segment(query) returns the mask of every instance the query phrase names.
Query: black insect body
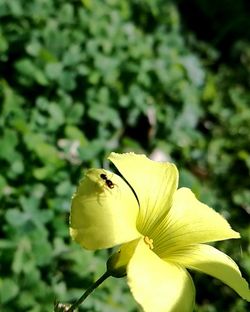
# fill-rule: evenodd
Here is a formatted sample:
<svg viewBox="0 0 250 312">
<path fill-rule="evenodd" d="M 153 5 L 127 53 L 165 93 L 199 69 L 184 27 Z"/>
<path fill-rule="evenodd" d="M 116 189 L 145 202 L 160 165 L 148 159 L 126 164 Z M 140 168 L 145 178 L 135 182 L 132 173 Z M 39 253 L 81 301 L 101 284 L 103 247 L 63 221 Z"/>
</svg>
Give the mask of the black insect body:
<svg viewBox="0 0 250 312">
<path fill-rule="evenodd" d="M 111 189 L 115 188 L 114 187 L 114 185 L 112 181 L 107 178 L 106 174 L 102 174 L 104 173 L 100 174 L 100 176 L 105 182 L 107 186 Z"/>
<path fill-rule="evenodd" d="M 107 178 L 106 174 L 102 174 L 104 173 L 100 174 L 100 177 L 104 180 L 105 180 L 106 182 Z"/>
<path fill-rule="evenodd" d="M 106 181 L 106 185 L 111 189 L 115 188 L 114 187 L 114 185 L 112 181 L 107 179 Z"/>
</svg>

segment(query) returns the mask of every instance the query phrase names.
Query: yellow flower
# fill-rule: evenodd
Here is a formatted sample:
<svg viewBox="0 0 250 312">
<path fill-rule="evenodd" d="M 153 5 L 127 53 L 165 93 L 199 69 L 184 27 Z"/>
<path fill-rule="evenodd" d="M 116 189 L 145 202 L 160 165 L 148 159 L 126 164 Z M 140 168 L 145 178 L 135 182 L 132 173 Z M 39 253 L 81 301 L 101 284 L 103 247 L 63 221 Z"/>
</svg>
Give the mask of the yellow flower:
<svg viewBox="0 0 250 312">
<path fill-rule="evenodd" d="M 233 260 L 215 248 L 204 243 L 240 237 L 239 233 L 235 232 L 222 216 L 206 205 L 197 200 L 194 194 L 187 188 L 177 189 L 178 179 L 178 172 L 174 164 L 153 161 L 142 155 L 137 155 L 132 153 L 122 154 L 111 153 L 110 159 L 124 178 L 103 169 L 89 169 L 82 180 L 72 201 L 70 228 L 71 236 L 85 248 L 93 250 L 121 245 L 119 252 L 113 255 L 108 262 L 108 270 L 113 270 L 113 276 L 121 276 L 127 274 L 128 284 L 134 297 L 146 312 L 188 312 L 193 311 L 195 288 L 187 269 L 195 270 L 203 272 L 219 279 L 233 289 L 243 298 L 250 301 L 250 292 L 247 282 L 242 278 L 239 268 Z"/>
</svg>

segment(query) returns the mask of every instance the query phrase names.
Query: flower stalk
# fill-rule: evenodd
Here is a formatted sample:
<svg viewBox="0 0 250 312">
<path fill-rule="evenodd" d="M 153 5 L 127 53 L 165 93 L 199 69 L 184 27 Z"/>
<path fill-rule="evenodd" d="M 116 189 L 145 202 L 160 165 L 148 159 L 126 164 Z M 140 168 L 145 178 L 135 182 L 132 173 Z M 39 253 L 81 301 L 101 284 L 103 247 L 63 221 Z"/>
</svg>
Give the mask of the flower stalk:
<svg viewBox="0 0 250 312">
<path fill-rule="evenodd" d="M 90 294 L 101 284 L 109 277 L 110 277 L 110 272 L 106 271 L 97 281 L 88 288 L 78 300 L 69 307 L 67 306 L 69 305 L 60 304 L 60 303 L 55 306 L 54 312 L 71 312 L 75 311 Z"/>
</svg>

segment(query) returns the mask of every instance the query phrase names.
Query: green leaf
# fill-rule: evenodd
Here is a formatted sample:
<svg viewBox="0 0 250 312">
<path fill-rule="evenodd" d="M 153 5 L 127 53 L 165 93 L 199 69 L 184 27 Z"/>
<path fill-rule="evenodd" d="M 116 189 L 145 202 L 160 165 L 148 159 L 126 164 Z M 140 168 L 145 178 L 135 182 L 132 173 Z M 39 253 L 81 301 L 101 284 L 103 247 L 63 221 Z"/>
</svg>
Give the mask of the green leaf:
<svg viewBox="0 0 250 312">
<path fill-rule="evenodd" d="M 4 304 L 16 297 L 19 291 L 19 287 L 18 286 L 12 279 L 8 278 L 3 278 L 5 279 L 0 279 L 0 301 L 3 305 Z"/>
</svg>

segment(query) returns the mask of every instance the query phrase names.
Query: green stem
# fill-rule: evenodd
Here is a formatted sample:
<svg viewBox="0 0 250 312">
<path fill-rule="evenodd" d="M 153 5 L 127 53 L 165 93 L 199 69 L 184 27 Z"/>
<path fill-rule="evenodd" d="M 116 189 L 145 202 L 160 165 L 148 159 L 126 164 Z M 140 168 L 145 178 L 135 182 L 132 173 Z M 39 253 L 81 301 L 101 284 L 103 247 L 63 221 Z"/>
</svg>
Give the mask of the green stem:
<svg viewBox="0 0 250 312">
<path fill-rule="evenodd" d="M 110 276 L 110 274 L 107 270 L 95 283 L 90 286 L 76 302 L 67 310 L 65 311 L 68 312 L 73 312 L 88 296 L 103 282 Z"/>
</svg>

